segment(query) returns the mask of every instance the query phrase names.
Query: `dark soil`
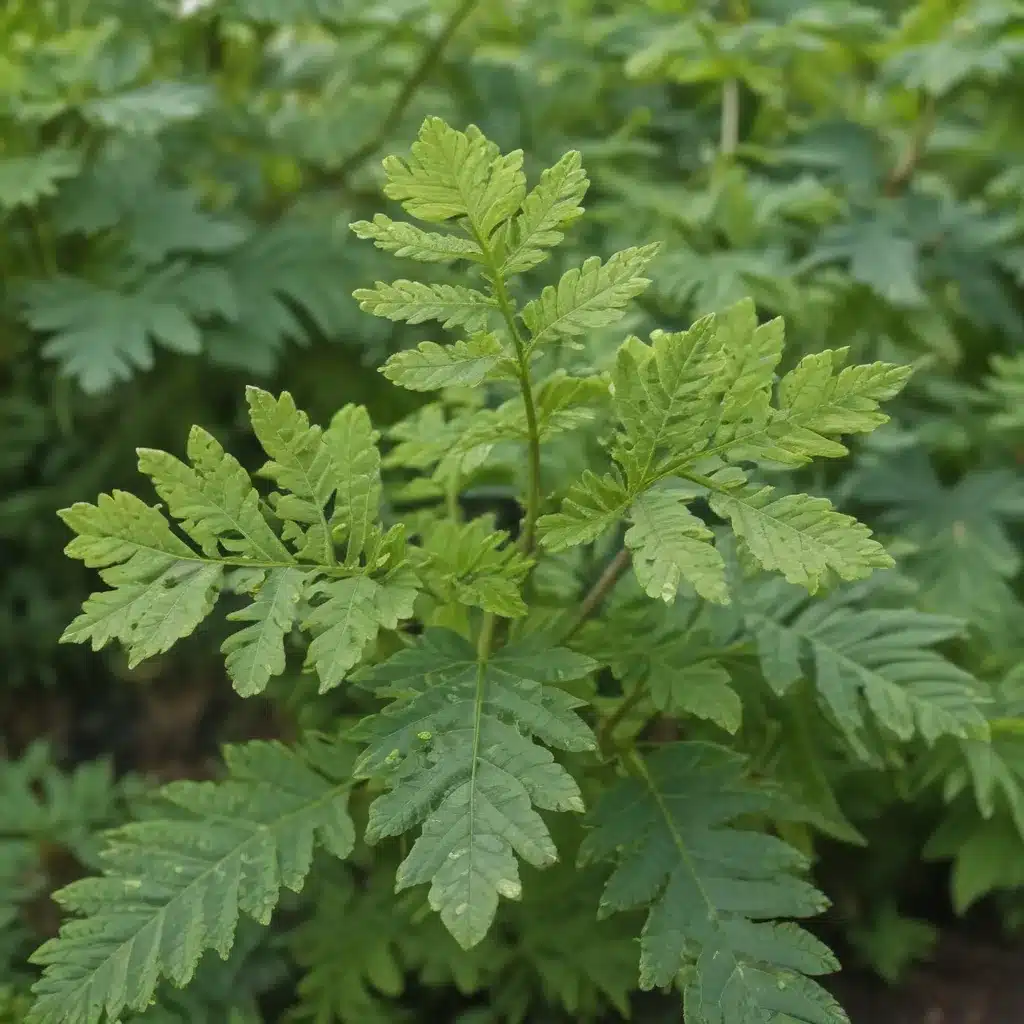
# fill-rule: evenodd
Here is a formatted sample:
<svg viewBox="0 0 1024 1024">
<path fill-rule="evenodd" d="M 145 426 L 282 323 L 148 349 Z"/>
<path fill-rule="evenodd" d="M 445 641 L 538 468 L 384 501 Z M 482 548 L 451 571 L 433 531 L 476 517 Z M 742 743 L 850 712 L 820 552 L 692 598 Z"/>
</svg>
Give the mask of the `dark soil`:
<svg viewBox="0 0 1024 1024">
<path fill-rule="evenodd" d="M 974 937 L 946 935 L 931 962 L 920 966 L 896 989 L 874 978 L 856 974 L 840 974 L 830 986 L 850 1016 L 852 1024 L 1024 1024 L 1024 948 L 1010 949 L 986 944 Z"/>
</svg>

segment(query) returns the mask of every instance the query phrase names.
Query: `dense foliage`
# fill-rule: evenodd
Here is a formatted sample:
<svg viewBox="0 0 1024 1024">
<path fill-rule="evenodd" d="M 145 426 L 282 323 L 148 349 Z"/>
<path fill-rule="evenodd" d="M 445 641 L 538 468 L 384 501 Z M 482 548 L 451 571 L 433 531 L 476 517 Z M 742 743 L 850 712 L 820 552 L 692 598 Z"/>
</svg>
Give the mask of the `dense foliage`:
<svg viewBox="0 0 1024 1024">
<path fill-rule="evenodd" d="M 1001 0 L 502 3 L 443 0 L 214 0 L 200 4 L 14 0 L 0 16 L 5 92 L 0 180 L 5 260 L 0 538 L 9 759 L 0 770 L 0 1020 L 97 1021 L 131 1007 L 149 1021 L 317 1021 L 614 1019 L 637 1008 L 637 989 L 677 988 L 689 1022 L 831 1021 L 839 1012 L 813 980 L 835 963 L 821 942 L 789 922 L 834 906 L 812 928 L 891 979 L 935 941 L 924 862 L 935 863 L 956 914 L 987 903 L 1009 930 L 1019 926 L 1024 842 L 1020 570 L 1024 197 L 1015 96 L 1024 85 L 1024 5 Z M 225 747 L 221 779 L 146 786 L 110 735 L 117 771 L 75 749 L 19 748 L 19 706 L 58 693 L 82 710 L 123 689 L 196 674 L 276 711 L 278 735 Z M 85 873 L 57 896 L 71 917 L 30 963 L 27 955 L 57 928 L 46 893 Z M 137 484 L 134 450 L 159 502 Z"/>
</svg>

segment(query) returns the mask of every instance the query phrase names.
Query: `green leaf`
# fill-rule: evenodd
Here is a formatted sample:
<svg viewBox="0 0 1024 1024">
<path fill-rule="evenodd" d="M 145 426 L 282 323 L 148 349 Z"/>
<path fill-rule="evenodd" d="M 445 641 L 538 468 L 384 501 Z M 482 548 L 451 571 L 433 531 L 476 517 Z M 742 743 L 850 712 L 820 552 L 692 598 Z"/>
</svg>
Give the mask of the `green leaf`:
<svg viewBox="0 0 1024 1024">
<path fill-rule="evenodd" d="M 482 383 L 506 353 L 497 335 L 484 332 L 446 346 L 427 341 L 421 343 L 415 348 L 396 353 L 387 360 L 380 371 L 393 383 L 414 391 L 428 391 L 451 387 L 473 387 Z"/>
<path fill-rule="evenodd" d="M 713 535 L 710 529 L 690 512 L 679 496 L 665 488 L 647 490 L 633 502 L 628 514 L 633 524 L 625 534 L 625 544 L 633 553 L 633 565 L 638 581 L 650 597 L 659 598 L 667 603 L 673 602 L 683 581 L 689 582 L 704 599 L 724 604 L 729 601 L 724 562 L 713 544 Z"/>
<path fill-rule="evenodd" d="M 182 987 L 190 981 L 203 951 L 214 948 L 225 958 L 232 946 L 240 912 L 264 924 L 270 920 L 282 888 L 301 890 L 317 842 L 336 858 L 349 856 L 356 836 L 347 809 L 350 759 L 343 748 L 312 740 L 295 752 L 276 742 L 254 742 L 224 750 L 230 777 L 224 782 L 176 782 L 161 791 L 171 810 L 167 817 L 132 823 L 110 834 L 103 877 L 76 881 L 55 894 L 60 904 L 80 917 L 64 924 L 58 937 L 45 943 L 32 958 L 46 969 L 34 988 L 36 1000 L 29 1019 L 34 1024 L 97 1024 L 104 1012 L 114 1021 L 126 1010 L 147 1009 L 161 976 Z"/>
<path fill-rule="evenodd" d="M 828 902 L 812 887 L 792 874 L 806 865 L 798 852 L 771 835 L 729 827 L 738 815 L 763 813 L 771 804 L 767 796 L 745 780 L 743 759 L 731 751 L 704 743 L 677 743 L 661 747 L 644 762 L 636 761 L 637 775 L 620 781 L 601 797 L 591 816 L 593 828 L 581 847 L 581 861 L 614 860 L 617 864 L 606 885 L 600 907 L 601 916 L 647 904 L 651 906 L 641 937 L 640 984 L 643 989 L 671 985 L 684 969 L 686 1020 L 699 1024 L 766 1021 L 781 1016 L 808 1024 L 841 1024 L 846 1018 L 828 994 L 809 977 L 837 969 L 835 959 L 820 942 L 792 923 L 778 924 L 771 918 L 808 916 L 822 911 Z"/>
<path fill-rule="evenodd" d="M 59 183 L 78 174 L 82 163 L 81 155 L 75 151 L 59 148 L 49 148 L 29 156 L 0 158 L 0 209 L 7 210 L 35 206 L 41 199 L 52 196 L 56 193 Z"/>
<path fill-rule="evenodd" d="M 508 533 L 494 529 L 493 517 L 479 517 L 463 524 L 449 520 L 441 521 L 426 537 L 423 548 L 426 559 L 426 573 L 428 581 L 444 600 L 450 600 L 508 617 L 518 617 L 526 614 L 527 607 L 520 593 L 520 587 L 534 562 L 508 543 Z"/>
<path fill-rule="evenodd" d="M 282 673 L 286 666 L 285 638 L 295 625 L 299 611 L 299 603 L 312 574 L 297 568 L 271 569 L 258 587 L 253 601 L 246 607 L 230 614 L 228 620 L 253 623 L 227 637 L 220 649 L 226 657 L 226 669 L 236 691 L 245 698 L 262 692 L 271 678 Z"/>
<path fill-rule="evenodd" d="M 478 262 L 484 257 L 476 241 L 458 236 L 426 232 L 410 224 L 394 221 L 382 214 L 376 214 L 372 222 L 361 221 L 351 224 L 350 228 L 360 239 L 373 240 L 376 248 L 393 253 L 398 257 L 433 263 L 449 263 L 460 258 Z"/>
<path fill-rule="evenodd" d="M 546 286 L 540 297 L 529 302 L 522 310 L 521 316 L 531 335 L 530 348 L 552 343 L 558 337 L 576 337 L 594 329 L 611 325 L 622 317 L 630 300 L 642 292 L 650 282 L 641 275 L 659 249 L 658 243 L 619 251 L 604 263 L 597 257 L 588 258 L 581 267 L 572 269 L 563 274 L 557 286 Z"/>
<path fill-rule="evenodd" d="M 340 684 L 352 668 L 362 659 L 364 652 L 377 635 L 381 623 L 377 607 L 377 592 L 379 585 L 373 580 L 363 576 L 317 584 L 311 589 L 314 595 L 323 594 L 327 599 L 316 606 L 303 622 L 303 628 L 315 635 L 307 653 L 307 663 L 315 668 L 320 681 L 319 692 L 324 693 Z"/>
<path fill-rule="evenodd" d="M 246 470 L 206 431 L 196 426 L 190 431 L 187 448 L 191 467 L 166 452 L 145 448 L 138 449 L 138 465 L 141 472 L 149 476 L 172 516 L 181 521 L 182 528 L 200 547 L 208 557 L 215 558 L 225 555 L 243 555 L 251 559 L 274 563 L 289 563 L 294 559 L 263 516 L 259 497 Z"/>
<path fill-rule="evenodd" d="M 493 300 L 480 292 L 460 285 L 429 284 L 406 280 L 398 280 L 388 284 L 378 281 L 373 289 L 358 289 L 352 293 L 363 311 L 392 320 L 416 324 L 431 320 L 440 321 L 445 328 L 463 327 L 470 332 L 484 331 L 496 306 Z"/>
<path fill-rule="evenodd" d="M 729 520 L 745 549 L 763 568 L 781 572 L 789 582 L 803 586 L 812 593 L 816 592 L 830 571 L 843 580 L 865 579 L 875 569 L 892 567 L 894 562 L 881 545 L 871 537 L 869 529 L 851 517 L 835 511 L 828 499 L 801 494 L 789 494 L 774 498 L 774 487 L 746 484 L 742 477 L 720 475 L 718 479 L 701 478 L 710 491 L 709 501 L 714 512 Z"/>
<path fill-rule="evenodd" d="M 391 155 L 382 161 L 388 180 L 384 188 L 385 195 L 400 202 L 409 214 L 427 222 L 439 223 L 458 217 L 467 217 L 474 232 L 486 241 L 495 229 L 519 209 L 526 192 L 521 149 L 503 156 L 496 145 L 485 138 L 476 126 L 470 125 L 464 133 L 451 128 L 438 117 L 429 117 L 424 122 L 406 160 Z"/>
<path fill-rule="evenodd" d="M 710 721 L 731 734 L 735 734 L 741 725 L 743 708 L 741 698 L 731 686 L 729 673 L 717 662 L 709 658 L 694 660 L 680 666 L 668 664 L 662 656 L 654 655 L 652 659 L 652 672 L 648 683 L 653 704 L 664 713 L 672 715 L 689 715 Z"/>
<path fill-rule="evenodd" d="M 348 404 L 336 412 L 323 436 L 329 450 L 337 483 L 334 490 L 334 507 L 329 522 L 334 541 L 344 541 L 346 545 L 345 564 L 353 567 L 367 548 L 378 526 L 382 493 L 381 460 L 377 442 L 380 436 L 373 428 L 368 412 L 364 407 Z"/>
<path fill-rule="evenodd" d="M 583 215 L 581 204 L 589 183 L 578 152 L 569 151 L 554 166 L 543 171 L 539 182 L 523 201 L 521 213 L 509 223 L 502 242 L 503 258 L 500 271 L 503 276 L 526 272 L 539 264 L 548 256 L 546 250 L 556 247 L 564 238 L 563 231 Z"/>
<path fill-rule="evenodd" d="M 485 936 L 496 912 L 499 896 L 518 900 L 521 890 L 516 854 L 537 868 L 551 865 L 558 856 L 546 826 L 534 807 L 552 811 L 583 810 L 577 783 L 538 741 L 569 752 L 593 749 L 593 736 L 574 711 L 582 703 L 552 684 L 580 678 L 596 668 L 594 661 L 561 648 L 543 648 L 526 641 L 502 647 L 483 664 L 467 641 L 446 630 L 432 629 L 415 645 L 361 674 L 361 681 L 396 699 L 383 713 L 362 722 L 354 735 L 368 744 L 355 769 L 359 777 L 383 776 L 391 790 L 372 802 L 366 836 L 370 843 L 401 834 L 423 822 L 422 831 L 398 869 L 397 888 L 431 882 L 429 902 L 461 946 L 471 948 Z"/>
<path fill-rule="evenodd" d="M 579 482 L 573 485 L 561 503 L 561 511 L 540 517 L 536 523 L 541 544 L 554 553 L 576 545 L 591 543 L 625 516 L 631 497 L 621 482 L 608 473 L 599 477 L 587 469 Z"/>
</svg>

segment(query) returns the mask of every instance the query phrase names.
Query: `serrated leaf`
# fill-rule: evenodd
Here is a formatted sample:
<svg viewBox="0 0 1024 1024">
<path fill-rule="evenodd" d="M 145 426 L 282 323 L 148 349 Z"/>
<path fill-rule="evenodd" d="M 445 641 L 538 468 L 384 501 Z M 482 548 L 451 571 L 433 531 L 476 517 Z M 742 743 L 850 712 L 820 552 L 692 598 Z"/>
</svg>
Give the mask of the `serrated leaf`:
<svg viewBox="0 0 1024 1024">
<path fill-rule="evenodd" d="M 724 485 L 721 479 L 706 481 L 710 492 L 709 501 L 714 512 L 729 520 L 745 549 L 763 568 L 781 572 L 789 582 L 803 586 L 811 593 L 815 593 L 830 571 L 843 580 L 865 579 L 875 569 L 893 567 L 894 561 L 873 537 L 868 528 L 851 517 L 836 511 L 827 499 L 794 493 L 774 498 L 775 488 L 730 481 Z"/>
<path fill-rule="evenodd" d="M 348 404 L 336 412 L 324 434 L 324 440 L 330 451 L 334 474 L 337 481 L 334 491 L 334 506 L 329 523 L 333 540 L 344 540 L 346 544 L 345 565 L 355 565 L 367 546 L 379 520 L 382 491 L 380 454 L 377 445 L 379 436 L 373 427 L 367 410 L 362 406 Z"/>
<path fill-rule="evenodd" d="M 426 232 L 410 224 L 394 221 L 382 214 L 376 214 L 372 222 L 361 221 L 351 224 L 350 228 L 360 239 L 373 241 L 377 248 L 393 253 L 398 257 L 433 263 L 449 263 L 461 258 L 477 262 L 483 258 L 483 252 L 475 241 L 461 236 Z"/>
<path fill-rule="evenodd" d="M 224 957 L 232 946 L 240 912 L 264 924 L 269 920 L 283 888 L 300 891 L 318 843 L 335 857 L 347 857 L 354 843 L 354 828 L 346 810 L 350 778 L 344 750 L 313 742 L 295 752 L 276 742 L 255 742 L 225 749 L 230 778 L 223 782 L 178 782 L 164 788 L 163 795 L 173 808 L 170 817 L 129 824 L 111 835 L 106 853 L 104 877 L 79 880 L 56 893 L 62 905 L 77 915 L 32 956 L 46 970 L 34 987 L 36 1000 L 29 1018 L 34 1024 L 97 1024 L 105 1010 L 111 1020 L 119 1019 L 123 1011 L 147 1009 L 161 976 L 182 987 L 191 980 L 202 951 L 215 948 Z"/>
<path fill-rule="evenodd" d="M 584 676 L 597 666 L 590 659 L 561 648 L 544 649 L 526 641 L 503 647 L 482 664 L 467 641 L 447 630 L 431 629 L 418 643 L 359 675 L 361 682 L 397 699 L 383 713 L 361 723 L 355 734 L 368 745 L 355 770 L 361 777 L 383 776 L 391 789 L 372 803 L 366 837 L 369 842 L 402 834 L 422 822 L 424 828 L 398 869 L 397 888 L 431 882 L 429 901 L 464 949 L 479 943 L 490 927 L 500 896 L 518 900 L 521 891 L 516 854 L 538 868 L 552 864 L 558 855 L 543 820 L 534 809 L 581 811 L 582 799 L 573 779 L 536 740 L 569 752 L 593 748 L 594 738 L 575 712 L 580 702 L 552 684 Z"/>
<path fill-rule="evenodd" d="M 245 698 L 262 692 L 271 678 L 283 673 L 286 663 L 284 640 L 296 623 L 300 600 L 312 574 L 298 569 L 270 569 L 250 605 L 228 615 L 228 620 L 253 623 L 227 637 L 220 649 L 225 656 L 226 669 L 236 691 Z"/>
<path fill-rule="evenodd" d="M 451 128 L 438 117 L 429 117 L 424 122 L 407 159 L 390 156 L 382 162 L 388 179 L 383 191 L 389 198 L 399 201 L 408 213 L 424 221 L 439 223 L 458 217 L 467 217 L 476 233 L 486 241 L 498 226 L 517 211 L 525 195 L 525 179 L 522 172 L 522 150 L 501 156 L 496 145 L 485 138 L 476 126 L 470 125 L 464 133 Z"/>
<path fill-rule="evenodd" d="M 696 660 L 679 667 L 668 665 L 659 658 L 652 662 L 652 671 L 648 682 L 652 703 L 662 712 L 673 715 L 689 715 L 713 722 L 727 732 L 734 733 L 739 729 L 742 720 L 743 702 L 730 684 L 730 676 L 721 664 L 711 659 Z"/>
<path fill-rule="evenodd" d="M 352 668 L 358 664 L 368 646 L 376 637 L 381 624 L 377 604 L 377 583 L 367 577 L 361 576 L 316 585 L 313 592 L 324 596 L 326 600 L 316 606 L 301 625 L 314 636 L 307 653 L 307 663 L 314 668 L 320 681 L 319 692 L 324 693 L 340 684 Z"/>
<path fill-rule="evenodd" d="M 532 349 L 552 342 L 559 337 L 576 337 L 590 330 L 613 324 L 623 316 L 628 302 L 642 292 L 650 282 L 641 275 L 658 250 L 658 243 L 619 251 L 604 263 L 597 257 L 588 258 L 581 267 L 572 269 L 563 274 L 557 286 L 546 286 L 540 297 L 531 301 L 522 309 L 521 316 L 531 335 L 529 344 Z"/>
<path fill-rule="evenodd" d="M 600 477 L 587 470 L 579 482 L 570 488 L 561 505 L 561 511 L 540 517 L 537 522 L 538 535 L 543 546 L 554 553 L 577 545 L 591 543 L 625 516 L 630 500 L 630 495 L 621 482 L 608 473 Z"/>
<path fill-rule="evenodd" d="M 485 333 L 446 346 L 427 341 L 420 343 L 416 348 L 396 353 L 387 360 L 380 371 L 393 383 L 414 391 L 428 391 L 451 387 L 473 387 L 482 383 L 490 372 L 506 354 L 497 334 Z"/>
<path fill-rule="evenodd" d="M 771 800 L 745 779 L 743 760 L 733 752 L 705 743 L 677 743 L 661 747 L 637 766 L 639 775 L 620 781 L 600 799 L 591 816 L 593 828 L 581 847 L 581 861 L 612 860 L 617 864 L 602 893 L 601 916 L 650 903 L 651 908 L 641 936 L 640 983 L 642 989 L 671 985 L 685 967 L 686 1018 L 696 1024 L 766 1021 L 781 1013 L 808 1024 L 840 1024 L 846 1020 L 838 1006 L 808 976 L 832 971 L 838 966 L 828 949 L 796 925 L 772 923 L 771 918 L 808 916 L 822 911 L 828 902 L 812 887 L 792 874 L 805 865 L 796 850 L 772 836 L 729 826 L 741 814 L 764 812 Z"/>
<path fill-rule="evenodd" d="M 431 320 L 439 321 L 446 328 L 462 327 L 471 332 L 484 331 L 496 306 L 492 299 L 480 292 L 460 285 L 429 284 L 406 280 L 398 280 L 388 284 L 378 281 L 373 289 L 358 289 L 352 293 L 363 311 L 392 320 L 416 324 Z"/>
<path fill-rule="evenodd" d="M 625 544 L 633 553 L 633 568 L 638 580 L 648 595 L 668 603 L 674 601 L 683 580 L 692 585 L 699 595 L 710 601 L 728 604 L 729 596 L 723 559 L 713 545 L 713 532 L 690 512 L 678 495 L 667 489 L 658 488 L 645 491 L 631 505 L 629 514 L 632 524 L 625 536 Z"/>
<path fill-rule="evenodd" d="M 182 528 L 200 547 L 209 558 L 242 554 L 252 559 L 273 563 L 287 563 L 293 560 L 288 550 L 267 523 L 260 508 L 260 500 L 247 471 L 206 430 L 194 426 L 190 432 L 187 450 L 191 467 L 164 451 L 143 448 L 138 450 L 140 472 L 149 476 L 172 516 L 181 521 Z"/>
<path fill-rule="evenodd" d="M 524 199 L 521 213 L 509 223 L 501 244 L 505 254 L 500 268 L 503 275 L 522 273 L 535 267 L 547 257 L 547 249 L 555 248 L 564 239 L 563 231 L 583 214 L 583 209 L 580 204 L 589 186 L 589 181 L 582 167 L 580 153 L 570 150 L 554 166 L 543 171 L 540 180 Z"/>
</svg>

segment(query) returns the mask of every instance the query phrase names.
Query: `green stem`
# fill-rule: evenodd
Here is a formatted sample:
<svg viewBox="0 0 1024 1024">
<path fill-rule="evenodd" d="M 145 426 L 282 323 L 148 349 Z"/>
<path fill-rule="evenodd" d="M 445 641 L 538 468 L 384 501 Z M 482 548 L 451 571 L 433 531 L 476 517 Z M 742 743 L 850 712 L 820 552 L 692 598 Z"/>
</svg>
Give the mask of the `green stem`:
<svg viewBox="0 0 1024 1024">
<path fill-rule="evenodd" d="M 492 612 L 486 612 L 482 622 L 477 645 L 477 653 L 479 662 L 483 665 L 488 661 L 493 647 L 497 620 L 497 616 Z"/>
<path fill-rule="evenodd" d="M 379 149 L 388 139 L 400 121 L 416 93 L 429 76 L 458 30 L 477 5 L 479 0 L 462 0 L 449 17 L 441 31 L 424 53 L 420 61 L 406 80 L 373 137 L 348 156 L 337 169 L 336 176 L 343 186 L 350 175 Z"/>
<path fill-rule="evenodd" d="M 504 281 L 498 269 L 492 268 L 494 293 L 500 310 L 516 350 L 519 381 L 524 404 L 528 435 L 528 475 L 527 506 L 520 539 L 522 550 L 527 554 L 532 553 L 535 544 L 536 522 L 539 515 L 541 496 L 540 459 L 540 440 L 538 422 L 530 372 L 528 349 L 515 321 L 514 314 Z"/>
<path fill-rule="evenodd" d="M 630 564 L 630 553 L 624 546 L 606 567 L 602 574 L 583 599 L 577 616 L 561 641 L 564 645 L 573 637 L 590 617 L 601 605 Z"/>
<path fill-rule="evenodd" d="M 599 749 L 606 754 L 610 754 L 612 745 L 614 731 L 625 719 L 648 695 L 649 691 L 645 683 L 638 683 L 627 697 L 623 699 L 614 712 L 600 723 L 597 732 L 597 737 Z"/>
</svg>

